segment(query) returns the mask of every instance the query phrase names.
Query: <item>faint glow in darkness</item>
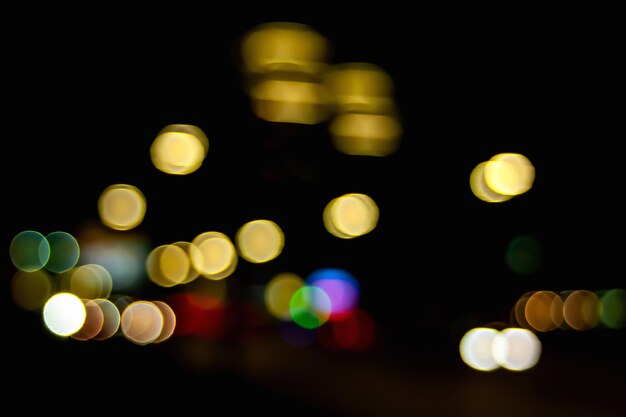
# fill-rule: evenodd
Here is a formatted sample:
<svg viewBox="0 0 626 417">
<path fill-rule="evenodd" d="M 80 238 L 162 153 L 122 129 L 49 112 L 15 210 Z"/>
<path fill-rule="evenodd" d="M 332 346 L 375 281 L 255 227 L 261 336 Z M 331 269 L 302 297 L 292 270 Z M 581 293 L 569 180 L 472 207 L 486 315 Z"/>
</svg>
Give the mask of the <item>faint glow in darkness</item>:
<svg viewBox="0 0 626 417">
<path fill-rule="evenodd" d="M 342 269 L 334 268 L 323 268 L 314 271 L 306 278 L 306 286 L 316 287 L 322 289 L 329 298 L 331 303 L 331 311 L 329 316 L 329 320 L 337 320 L 348 314 L 352 309 L 356 308 L 359 298 L 360 286 L 357 280 L 348 272 Z"/>
<path fill-rule="evenodd" d="M 175 330 L 176 324 L 176 317 L 174 312 L 170 306 L 164 302 L 160 301 L 153 301 L 153 304 L 157 306 L 161 312 L 163 317 L 163 324 L 162 329 L 160 335 L 152 343 L 160 343 L 170 338 Z"/>
<path fill-rule="evenodd" d="M 396 151 L 402 134 L 402 128 L 396 117 L 389 115 L 357 113 L 348 113 L 337 115 L 332 121 L 329 128 L 333 138 L 333 143 L 338 150 L 349 155 L 375 156 L 380 157 L 387 156 Z"/>
<path fill-rule="evenodd" d="M 41 269 L 47 263 L 50 256 L 50 245 L 46 238 L 39 232 L 29 230 L 18 233 L 12 240 L 10 246 L 10 256 L 12 261 L 16 268 L 26 272 L 32 272 Z"/>
<path fill-rule="evenodd" d="M 472 192 L 477 198 L 490 203 L 497 203 L 510 200 L 513 196 L 499 194 L 488 187 L 484 177 L 484 170 L 487 163 L 485 162 L 481 162 L 473 169 L 470 175 L 470 187 Z"/>
<path fill-rule="evenodd" d="M 103 315 L 103 323 L 100 331 L 94 337 L 95 340 L 104 340 L 111 337 L 117 333 L 121 321 L 120 313 L 117 306 L 109 300 L 105 299 L 94 299 L 93 301 L 99 306 Z"/>
<path fill-rule="evenodd" d="M 483 371 L 491 371 L 496 369 L 500 366 L 493 356 L 492 347 L 494 341 L 498 335 L 499 331 L 489 328 L 474 328 L 466 333 L 461 340 L 460 345 L 460 354 L 463 361 L 469 366 L 475 369 Z"/>
<path fill-rule="evenodd" d="M 394 104 L 391 98 L 393 91 L 393 83 L 390 75 L 376 65 L 365 63 L 347 63 L 334 66 L 325 77 L 325 81 L 332 98 L 336 111 L 343 113 L 358 113 L 381 114 L 394 112 Z"/>
<path fill-rule="evenodd" d="M 101 265 L 110 273 L 115 291 L 122 291 L 135 290 L 144 283 L 145 271 L 145 260 L 150 250 L 149 242 L 145 236 L 133 232 L 117 233 L 100 227 L 85 228 L 79 237 L 81 244 L 81 257 L 83 263 Z"/>
<path fill-rule="evenodd" d="M 228 288 L 227 281 L 223 280 L 197 280 L 187 286 L 186 292 L 191 295 L 190 302 L 198 302 L 202 308 L 208 308 L 207 303 L 209 303 L 211 307 L 217 305 L 222 305 L 226 303 L 228 298 Z"/>
<path fill-rule="evenodd" d="M 66 272 L 72 268 L 77 264 L 80 254 L 80 250 L 79 245 L 75 238 L 70 234 L 62 231 L 58 231 L 47 234 L 46 238 L 50 247 L 50 256 L 48 261 L 45 265 L 45 268 L 53 272 L 58 273 Z"/>
<path fill-rule="evenodd" d="M 364 235 L 370 232 L 376 227 L 379 217 L 378 205 L 368 196 L 363 194 L 351 193 L 334 199 L 329 202 L 325 208 L 323 215 L 324 224 L 328 232 L 339 238 L 348 239 Z"/>
<path fill-rule="evenodd" d="M 332 306 L 330 298 L 321 288 L 309 286 L 303 286 L 294 293 L 290 301 L 290 313 L 293 321 L 302 327 L 310 329 L 316 328 L 322 326 L 328 319 L 332 310 Z"/>
<path fill-rule="evenodd" d="M 276 79 L 266 79 L 256 84 L 249 92 L 253 103 L 253 109 L 257 117 L 272 122 L 278 122 L 304 124 L 310 125 L 320 123 L 328 117 L 328 100 L 326 91 L 321 84 L 307 81 Z"/>
<path fill-rule="evenodd" d="M 600 310 L 602 323 L 607 327 L 614 329 L 620 329 L 626 327 L 626 291 L 623 289 L 611 289 L 602 294 L 600 300 L 601 306 Z"/>
<path fill-rule="evenodd" d="M 521 371 L 529 369 L 536 365 L 540 357 L 541 351 L 541 343 L 535 334 L 527 329 L 515 328 L 508 328 L 503 330 L 497 335 L 493 341 L 492 351 L 495 361 L 501 366 L 506 369 L 516 371 Z"/>
<path fill-rule="evenodd" d="M 323 69 L 328 47 L 326 39 L 308 26 L 299 23 L 283 22 L 273 22 L 256 26 L 245 35 L 241 44 L 243 63 L 247 72 L 256 73 L 265 73 L 278 71 L 316 74 Z"/>
<path fill-rule="evenodd" d="M 61 292 L 54 295 L 48 299 L 43 309 L 43 317 L 46 327 L 53 333 L 60 336 L 69 336 L 80 330 L 84 323 L 86 318 L 86 309 L 82 300 L 73 294 Z"/>
<path fill-rule="evenodd" d="M 195 237 L 192 242 L 192 246 L 199 250 L 190 250 L 189 254 L 193 267 L 203 276 L 210 279 L 216 280 L 225 278 L 233 273 L 236 267 L 238 258 L 236 250 L 230 239 L 222 233 L 218 232 L 204 232 Z"/>
<path fill-rule="evenodd" d="M 211 340 L 220 339 L 224 334 L 226 330 L 226 312 L 225 307 L 220 300 L 208 294 L 198 293 L 178 293 L 170 295 L 167 299 L 167 302 L 171 307 L 175 314 L 177 322 L 173 333 L 178 336 L 196 336 Z"/>
<path fill-rule="evenodd" d="M 515 238 L 511 241 L 506 251 L 505 260 L 509 268 L 514 272 L 521 275 L 528 275 L 536 272 L 541 266 L 543 259 L 543 253 L 541 244 L 535 237 L 527 235 L 523 235 Z"/>
<path fill-rule="evenodd" d="M 123 231 L 132 229 L 136 227 L 143 221 L 146 210 L 146 199 L 139 189 L 131 185 L 123 184 L 116 184 L 108 187 L 101 193 L 98 202 L 98 210 L 102 223 L 113 229 Z"/>
<path fill-rule="evenodd" d="M 484 173 L 485 181 L 490 189 L 500 194 L 513 196 L 522 194 L 526 192 L 532 187 L 535 177 L 535 169 L 531 162 L 523 155 L 516 153 L 502 153 L 494 156 L 486 163 Z"/>
<path fill-rule="evenodd" d="M 129 305 L 136 301 L 138 301 L 136 298 L 129 295 L 121 294 L 117 294 L 110 297 L 112 301 L 118 310 L 120 314 L 120 316 Z"/>
<path fill-rule="evenodd" d="M 82 299 L 83 303 L 85 304 L 86 316 L 83 326 L 76 332 L 71 335 L 72 338 L 82 341 L 86 341 L 95 337 L 102 329 L 104 322 L 104 315 L 98 303 L 97 303 L 92 300 L 88 300 Z"/>
<path fill-rule="evenodd" d="M 186 175 L 196 171 L 202 164 L 208 151 L 209 143 L 208 138 L 202 130 L 196 126 L 183 124 L 173 124 L 167 126 L 160 131 L 150 147 L 150 154 L 153 165 L 162 172 L 175 175 Z"/>
<path fill-rule="evenodd" d="M 272 221 L 268 220 L 255 220 L 244 224 L 239 229 L 236 235 L 236 241 L 239 254 L 246 260 L 253 263 L 260 263 L 267 262 L 276 258 L 282 251 L 284 244 L 284 235 L 280 227 Z"/>
<path fill-rule="evenodd" d="M 290 321 L 282 321 L 279 325 L 280 335 L 283 340 L 290 345 L 297 347 L 305 347 L 311 345 L 315 341 L 317 330 L 316 328 L 311 329 L 302 327 Z"/>
<path fill-rule="evenodd" d="M 339 319 L 331 322 L 319 329 L 318 338 L 325 347 L 335 350 L 360 351 L 367 351 L 374 345 L 376 333 L 376 327 L 374 321 L 367 311 L 359 309 L 353 309 L 348 314 L 344 315 Z"/>
<path fill-rule="evenodd" d="M 162 332 L 164 321 L 162 312 L 155 304 L 145 301 L 135 301 L 129 305 L 122 313 L 121 318 L 121 329 L 124 336 L 129 340 L 136 344 L 143 345 L 154 342 Z"/>
<path fill-rule="evenodd" d="M 561 326 L 563 322 L 563 303 L 559 295 L 551 291 L 537 291 L 528 297 L 525 306 L 525 314 L 526 322 L 533 328 L 538 331 L 545 332 L 551 331 Z"/>
<path fill-rule="evenodd" d="M 290 301 L 294 293 L 304 285 L 304 281 L 296 274 L 288 272 L 284 272 L 277 275 L 272 278 L 265 288 L 264 295 L 265 305 L 272 316 L 284 321 L 291 321 L 289 309 Z"/>
<path fill-rule="evenodd" d="M 587 330 L 597 326 L 599 319 L 599 314 L 600 304 L 597 296 L 593 292 L 585 290 L 576 290 L 566 295 L 563 305 L 563 314 L 565 321 L 572 329 L 579 330 Z"/>
<path fill-rule="evenodd" d="M 45 303 L 52 294 L 53 290 L 53 283 L 49 274 L 44 269 L 31 272 L 26 272 L 18 270 L 14 275 L 11 282 L 11 286 L 12 296 L 17 305 L 22 308 L 28 310 L 36 310 L 44 306 Z"/>
<path fill-rule="evenodd" d="M 70 272 L 69 279 L 69 291 L 81 298 L 87 299 L 104 298 L 108 298 L 111 293 L 113 284 L 111 276 L 105 268 L 97 264 L 86 264 L 78 267 Z"/>
</svg>

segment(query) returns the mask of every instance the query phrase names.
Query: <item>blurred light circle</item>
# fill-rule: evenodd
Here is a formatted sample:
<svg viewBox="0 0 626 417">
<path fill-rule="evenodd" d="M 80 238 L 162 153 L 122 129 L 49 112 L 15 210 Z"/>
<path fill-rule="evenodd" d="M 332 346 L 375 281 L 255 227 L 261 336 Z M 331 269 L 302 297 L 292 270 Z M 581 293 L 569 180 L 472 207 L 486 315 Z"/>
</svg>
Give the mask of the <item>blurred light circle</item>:
<svg viewBox="0 0 626 417">
<path fill-rule="evenodd" d="M 208 139 L 202 130 L 196 126 L 190 125 L 177 124 L 175 125 L 169 125 L 162 129 L 152 143 L 150 150 L 151 159 L 154 166 L 161 171 L 173 175 L 186 175 L 195 172 L 202 164 L 208 150 Z"/>
<path fill-rule="evenodd" d="M 281 229 L 275 222 L 268 220 L 254 220 L 241 226 L 236 235 L 236 242 L 241 256 L 246 260 L 253 263 L 260 263 L 267 262 L 276 258 L 282 251 L 284 244 L 284 235 Z"/>
<path fill-rule="evenodd" d="M 48 240 L 39 232 L 29 230 L 18 233 L 12 240 L 10 246 L 10 256 L 12 261 L 16 268 L 26 272 L 32 272 L 41 269 L 48 262 L 50 255 L 50 246 Z"/>
<path fill-rule="evenodd" d="M 61 273 L 68 271 L 76 265 L 79 259 L 80 253 L 79 245 L 75 238 L 71 234 L 60 231 L 47 234 L 46 238 L 50 246 L 50 256 L 48 261 L 45 265 L 45 268 L 52 272 Z"/>
<path fill-rule="evenodd" d="M 101 194 L 98 201 L 98 209 L 101 221 L 107 226 L 116 230 L 129 230 L 135 228 L 143 221 L 146 210 L 146 200 L 144 196 L 138 188 L 134 186 L 125 184 L 115 184 L 106 188 Z"/>
<path fill-rule="evenodd" d="M 309 286 L 303 286 L 294 293 L 290 301 L 290 313 L 293 321 L 303 328 L 313 329 L 322 326 L 328 319 L 332 310 L 331 300 L 324 290 L 317 287 Z"/>
<path fill-rule="evenodd" d="M 493 357 L 499 365 L 508 370 L 521 371 L 532 368 L 538 362 L 541 352 L 541 343 L 535 334 L 527 329 L 515 328 L 506 328 L 497 335 L 493 342 Z"/>
<path fill-rule="evenodd" d="M 316 287 L 321 289 L 329 296 L 331 303 L 331 311 L 329 319 L 333 320 L 347 314 L 357 306 L 359 298 L 360 286 L 358 282 L 350 273 L 345 270 L 337 268 L 322 268 L 314 271 L 306 278 L 306 285 Z"/>
<path fill-rule="evenodd" d="M 459 348 L 462 360 L 469 366 L 477 370 L 484 371 L 491 371 L 501 367 L 495 359 L 492 350 L 492 346 L 494 341 L 498 335 L 499 331 L 489 328 L 474 328 L 469 331 L 462 337 Z"/>
<path fill-rule="evenodd" d="M 43 316 L 44 322 L 48 329 L 53 333 L 60 336 L 69 336 L 80 330 L 85 322 L 87 314 L 85 306 L 82 300 L 74 294 L 62 292 L 54 295 L 48 299 L 43 309 Z"/>
</svg>

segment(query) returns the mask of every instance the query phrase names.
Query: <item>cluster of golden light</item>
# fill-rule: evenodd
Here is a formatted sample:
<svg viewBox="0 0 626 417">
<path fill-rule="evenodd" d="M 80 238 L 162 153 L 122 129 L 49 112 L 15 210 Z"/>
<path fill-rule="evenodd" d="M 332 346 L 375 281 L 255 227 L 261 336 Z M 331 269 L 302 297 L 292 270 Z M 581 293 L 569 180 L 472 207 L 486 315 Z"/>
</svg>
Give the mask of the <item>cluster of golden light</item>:
<svg viewBox="0 0 626 417">
<path fill-rule="evenodd" d="M 186 175 L 196 171 L 202 164 L 208 151 L 209 143 L 207 136 L 199 127 L 187 124 L 171 124 L 164 127 L 157 135 L 150 148 L 150 154 L 153 165 L 158 169 L 163 172 L 174 175 Z"/>
<path fill-rule="evenodd" d="M 111 275 L 106 268 L 98 264 L 85 264 L 77 267 L 65 273 L 60 275 L 60 289 L 74 294 L 81 298 L 86 299 L 107 298 L 111 295 L 113 284 Z"/>
<path fill-rule="evenodd" d="M 144 196 L 138 188 L 134 186 L 126 184 L 115 184 L 108 187 L 100 194 L 98 202 L 98 210 L 102 223 L 113 229 L 123 231 L 132 229 L 136 227 L 143 221 L 146 210 L 146 200 Z"/>
<path fill-rule="evenodd" d="M 379 217 L 379 209 L 375 202 L 368 196 L 364 194 L 353 193 L 343 195 L 332 200 L 326 205 L 323 214 L 323 222 L 328 232 L 337 237 L 344 239 L 349 239 L 364 235 L 370 232 L 376 227 Z"/>
<path fill-rule="evenodd" d="M 252 107 L 257 117 L 272 122 L 307 124 L 317 124 L 326 120 L 330 115 L 335 115 L 329 127 L 334 146 L 341 152 L 352 155 L 385 156 L 396 151 L 402 132 L 393 97 L 393 83 L 390 75 L 376 65 L 364 63 L 348 63 L 331 66 L 326 62 L 329 46 L 325 38 L 309 26 L 288 22 L 274 22 L 257 26 L 248 32 L 241 40 L 241 55 L 248 93 L 252 101 Z"/>
<path fill-rule="evenodd" d="M 237 252 L 234 245 L 228 236 L 220 232 L 211 231 L 198 234 L 192 242 L 180 241 L 174 243 L 157 246 L 151 251 L 146 259 L 146 271 L 149 278 L 152 282 L 162 287 L 172 287 L 178 285 L 190 283 L 200 276 L 212 280 L 220 280 L 226 278 L 235 271 L 238 261 Z"/>
<path fill-rule="evenodd" d="M 477 198 L 490 203 L 495 203 L 507 201 L 530 190 L 534 182 L 535 176 L 535 168 L 527 157 L 518 153 L 501 153 L 495 155 L 488 161 L 479 163 L 472 171 L 470 175 L 470 187 L 472 192 Z"/>
<path fill-rule="evenodd" d="M 116 334 L 121 327 L 124 336 L 137 344 L 158 343 L 168 339 L 173 333 L 176 320 L 173 310 L 163 301 L 154 301 L 148 304 L 158 310 L 158 315 L 151 311 L 146 312 L 146 308 L 134 306 L 138 302 L 131 297 L 118 296 L 115 304 L 110 299 L 112 287 L 111 275 L 103 266 L 96 264 L 84 264 L 52 277 L 50 273 L 42 269 L 31 272 L 18 270 L 14 275 L 11 284 L 11 291 L 16 304 L 27 310 L 41 310 L 44 324 L 49 331 L 58 336 L 71 338 L 80 341 L 108 339 Z M 126 312 L 127 308 L 134 307 L 123 316 L 120 311 Z M 159 332 L 152 338 L 153 332 Z"/>
<path fill-rule="evenodd" d="M 188 251 L 192 265 L 199 274 L 208 279 L 217 280 L 223 279 L 231 275 L 236 269 L 238 262 L 238 257 L 236 249 L 229 237 L 221 232 L 210 231 L 201 233 L 194 238 L 190 247 L 194 249 Z"/>
<path fill-rule="evenodd" d="M 402 128 L 396 113 L 396 107 L 393 97 L 393 83 L 391 77 L 383 70 L 375 65 L 363 63 L 349 63 L 334 66 L 324 79 L 330 95 L 335 116 L 330 125 L 330 131 L 335 147 L 342 152 L 351 155 L 386 156 L 396 151 L 402 132 Z"/>
<path fill-rule="evenodd" d="M 597 293 L 587 290 L 562 291 L 558 293 L 551 291 L 535 291 L 526 293 L 519 298 L 512 310 L 512 318 L 519 326 L 541 332 L 547 332 L 557 329 L 565 329 L 582 331 L 593 329 L 601 323 L 608 327 L 619 328 L 623 326 L 610 326 L 614 322 L 626 323 L 626 292 L 620 297 L 618 292 L 623 290 L 616 289 Z"/>
<path fill-rule="evenodd" d="M 273 22 L 257 26 L 244 35 L 241 44 L 241 56 L 254 112 L 259 118 L 272 122 L 279 122 L 303 124 L 316 124 L 325 120 L 328 116 L 329 99 L 321 79 L 326 63 L 329 46 L 325 38 L 309 26 L 297 23 L 285 22 Z"/>
<path fill-rule="evenodd" d="M 284 234 L 279 226 L 274 222 L 270 220 L 255 220 L 246 223 L 239 228 L 236 234 L 235 240 L 239 254 L 243 259 L 253 263 L 264 263 L 272 260 L 279 256 L 282 251 L 284 244 Z"/>
<path fill-rule="evenodd" d="M 172 244 L 161 245 L 155 248 L 151 251 L 146 259 L 146 271 L 150 280 L 161 287 L 172 287 L 176 285 L 190 283 L 198 277 L 200 273 L 192 266 L 189 252 L 199 250 L 188 242 L 180 241 Z"/>
<path fill-rule="evenodd" d="M 491 371 L 501 368 L 514 371 L 522 371 L 532 368 L 539 360 L 541 352 L 541 343 L 535 334 L 527 329 L 510 327 L 499 331 L 493 328 L 479 327 L 468 331 L 460 341 L 459 350 L 461 358 L 466 364 L 474 369 L 482 371 Z"/>
</svg>

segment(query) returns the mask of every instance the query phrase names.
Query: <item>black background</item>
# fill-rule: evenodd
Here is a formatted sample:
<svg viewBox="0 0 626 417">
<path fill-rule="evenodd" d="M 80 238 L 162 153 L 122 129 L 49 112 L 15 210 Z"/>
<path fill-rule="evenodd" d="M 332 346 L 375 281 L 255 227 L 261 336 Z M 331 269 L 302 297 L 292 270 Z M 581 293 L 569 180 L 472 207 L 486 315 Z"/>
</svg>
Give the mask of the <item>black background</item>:
<svg viewBox="0 0 626 417">
<path fill-rule="evenodd" d="M 12 13 L 16 27 L 3 29 L 3 189 L 5 258 L 3 304 L 8 307 L 2 341 L 10 393 L 57 400 L 77 409 L 85 405 L 115 410 L 129 400 L 133 410 L 158 410 L 169 403 L 183 410 L 206 407 L 206 411 L 252 409 L 298 415 L 585 415 L 618 416 L 625 371 L 623 330 L 559 331 L 539 335 L 544 349 L 538 366 L 525 373 L 472 371 L 459 360 L 458 341 L 468 328 L 494 322 L 509 322 L 510 309 L 525 291 L 624 288 L 621 132 L 611 128 L 617 117 L 619 51 L 609 17 L 585 10 L 486 9 L 356 10 L 347 14 L 306 5 L 298 14 L 281 10 L 224 14 L 183 7 L 151 13 L 110 10 L 63 12 L 59 10 Z M 251 286 L 264 284 L 273 273 L 289 270 L 305 276 L 318 267 L 340 267 L 351 271 L 362 285 L 361 305 L 377 321 L 377 346 L 368 353 L 328 352 L 315 345 L 303 349 L 273 342 L 271 329 L 259 341 L 236 329 L 229 339 L 200 346 L 212 352 L 207 366 L 194 369 L 184 365 L 185 348 L 176 339 L 160 346 L 136 346 L 121 338 L 105 343 L 62 341 L 47 334 L 37 314 L 17 309 L 10 295 L 10 279 L 15 270 L 8 256 L 9 240 L 21 230 L 76 232 L 86 220 L 97 219 L 97 197 L 113 182 L 139 186 L 149 202 L 146 218 L 139 228 L 155 245 L 190 239 L 203 230 L 219 230 L 233 237 L 241 223 L 256 218 L 273 218 L 285 231 L 287 245 L 279 258 L 264 266 L 242 262 L 230 280 L 234 305 L 246 305 Z M 386 158 L 345 156 L 333 147 L 325 124 L 311 126 L 272 124 L 254 117 L 238 65 L 238 40 L 258 23 L 288 21 L 306 24 L 327 38 L 333 48 L 329 63 L 366 62 L 378 65 L 392 76 L 404 131 L 399 151 Z M 472 195 L 467 181 L 474 166 L 501 151 L 525 154 L 537 168 L 534 188 L 504 204 L 486 204 Z M 211 142 L 206 162 L 196 173 L 181 178 L 156 171 L 149 160 L 149 146 L 160 129 L 171 123 L 192 123 L 203 129 Z M 328 200 L 348 192 L 368 193 L 380 207 L 379 226 L 370 234 L 354 240 L 335 239 L 324 230 L 320 215 Z M 536 236 L 543 246 L 544 261 L 538 273 L 517 277 L 503 262 L 507 244 L 521 233 Z M 247 361 L 251 351 L 272 352 L 264 356 L 268 372 L 256 372 Z M 142 297 L 164 298 L 163 289 L 148 288 Z M 162 374 L 171 377 L 174 393 L 158 382 Z M 140 395 L 145 387 L 163 395 Z"/>
</svg>

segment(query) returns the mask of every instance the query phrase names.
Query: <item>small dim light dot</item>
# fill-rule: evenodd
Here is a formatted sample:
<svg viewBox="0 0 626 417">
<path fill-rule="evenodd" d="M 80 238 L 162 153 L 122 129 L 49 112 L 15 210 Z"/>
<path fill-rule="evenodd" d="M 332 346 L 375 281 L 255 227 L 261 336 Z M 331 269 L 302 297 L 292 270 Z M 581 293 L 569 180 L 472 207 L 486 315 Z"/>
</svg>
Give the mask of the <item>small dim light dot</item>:
<svg viewBox="0 0 626 417">
<path fill-rule="evenodd" d="M 601 310 L 601 321 L 606 327 L 614 329 L 620 329 L 626 327 L 626 290 L 622 289 L 611 289 L 603 294 L 600 299 L 601 305 L 600 312 Z"/>
</svg>

